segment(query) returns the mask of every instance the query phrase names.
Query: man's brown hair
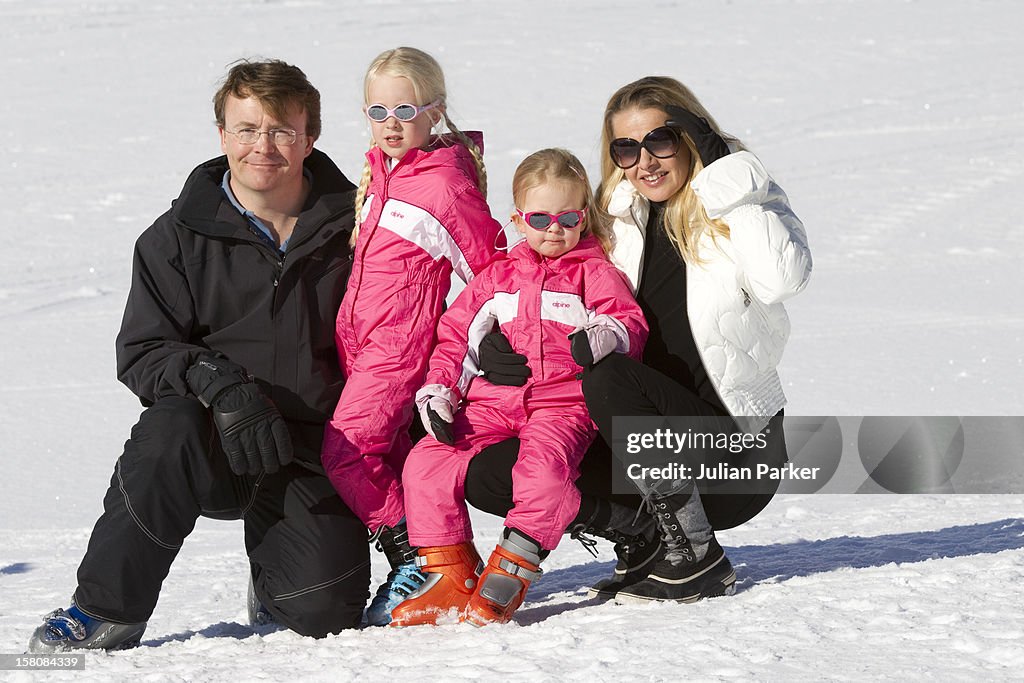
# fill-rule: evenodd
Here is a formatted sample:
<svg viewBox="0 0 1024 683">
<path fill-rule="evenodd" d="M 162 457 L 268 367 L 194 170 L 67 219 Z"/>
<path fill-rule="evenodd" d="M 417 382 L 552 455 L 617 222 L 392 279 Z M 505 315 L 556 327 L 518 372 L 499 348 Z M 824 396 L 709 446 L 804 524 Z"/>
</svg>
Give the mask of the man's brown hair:
<svg viewBox="0 0 1024 683">
<path fill-rule="evenodd" d="M 292 109 L 299 106 L 307 115 L 306 135 L 315 140 L 319 138 L 321 131 L 321 116 L 320 93 L 309 81 L 304 73 L 297 67 L 276 59 L 253 61 L 243 59 L 233 64 L 213 100 L 216 122 L 221 129 L 226 125 L 224 116 L 226 100 L 229 95 L 242 99 L 253 97 L 272 115 L 279 120 L 285 120 Z"/>
</svg>

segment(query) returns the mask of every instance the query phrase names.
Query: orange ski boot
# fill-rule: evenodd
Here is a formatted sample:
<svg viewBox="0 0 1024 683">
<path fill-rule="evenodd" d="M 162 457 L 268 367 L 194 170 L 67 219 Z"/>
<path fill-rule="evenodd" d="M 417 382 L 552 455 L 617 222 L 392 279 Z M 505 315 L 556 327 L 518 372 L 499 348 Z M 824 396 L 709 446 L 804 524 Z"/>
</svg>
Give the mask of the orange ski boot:
<svg viewBox="0 0 1024 683">
<path fill-rule="evenodd" d="M 418 548 L 417 566 L 426 576 L 426 582 L 392 610 L 390 625 L 398 627 L 421 625 L 435 625 L 439 619 L 447 615 L 452 608 L 461 616 L 471 595 L 476 587 L 479 576 L 478 571 L 481 559 L 471 541 L 455 545 L 424 547 Z"/>
<path fill-rule="evenodd" d="M 491 555 L 475 590 L 469 599 L 464 620 L 476 626 L 481 626 L 491 623 L 507 623 L 523 601 L 530 584 L 541 576 L 540 561 L 548 554 L 536 542 L 515 529 L 506 528 L 499 543 Z"/>
</svg>

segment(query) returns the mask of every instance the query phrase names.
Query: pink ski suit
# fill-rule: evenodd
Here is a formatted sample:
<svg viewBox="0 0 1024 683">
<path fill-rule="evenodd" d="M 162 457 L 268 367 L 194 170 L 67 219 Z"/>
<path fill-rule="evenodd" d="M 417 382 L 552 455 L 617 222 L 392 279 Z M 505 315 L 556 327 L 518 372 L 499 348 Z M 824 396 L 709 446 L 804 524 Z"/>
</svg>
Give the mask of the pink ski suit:
<svg viewBox="0 0 1024 683">
<path fill-rule="evenodd" d="M 523 241 L 506 258 L 497 260 L 468 286 L 438 323 L 438 345 L 431 356 L 425 392 L 445 398 L 455 407 L 463 397 L 468 403 L 453 418 L 454 445 L 447 446 L 429 435 L 412 448 L 403 473 L 410 544 L 417 546 L 449 545 L 471 540 L 472 532 L 464 497 L 464 482 L 469 460 L 484 447 L 518 435 L 521 441 L 518 459 L 512 471 L 515 505 L 506 518 L 506 525 L 529 535 L 546 549 L 553 549 L 578 511 L 581 497 L 574 483 L 579 475 L 579 463 L 596 433 L 581 391 L 580 367 L 572 358 L 567 334 L 599 317 L 617 329 L 618 351 L 639 359 L 649 329 L 624 276 L 608 261 L 595 237 L 584 237 L 573 250 L 553 260 L 536 253 Z M 533 374 L 524 387 L 498 386 L 484 381 L 472 382 L 478 371 L 478 350 L 481 339 L 493 330 L 495 322 L 517 352 L 526 355 Z"/>
<path fill-rule="evenodd" d="M 326 425 L 322 456 L 325 471 L 347 506 L 374 532 L 384 525 L 395 526 L 405 514 L 399 474 L 411 444 L 407 431 L 413 412 L 414 393 L 423 383 L 430 352 L 435 342 L 435 330 L 449 289 L 452 269 L 465 281 L 470 281 L 495 254 L 495 238 L 501 230 L 476 184 L 477 172 L 469 151 L 463 144 L 435 141 L 429 150 L 412 149 L 388 171 L 386 154 L 376 146 L 367 153 L 372 175 L 362 211 L 362 221 L 354 252 L 354 263 L 336 321 L 336 343 L 346 382 L 331 421 Z M 474 141 L 482 150 L 482 139 L 474 132 Z"/>
</svg>

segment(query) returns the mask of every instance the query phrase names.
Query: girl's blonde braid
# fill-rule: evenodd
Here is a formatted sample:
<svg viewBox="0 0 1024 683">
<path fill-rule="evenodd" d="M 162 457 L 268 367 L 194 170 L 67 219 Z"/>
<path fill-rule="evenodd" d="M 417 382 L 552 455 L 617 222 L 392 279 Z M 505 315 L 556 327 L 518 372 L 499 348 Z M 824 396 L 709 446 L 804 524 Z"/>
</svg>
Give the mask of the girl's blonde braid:
<svg viewBox="0 0 1024 683">
<path fill-rule="evenodd" d="M 464 133 L 458 129 L 448 116 L 447 113 L 444 113 L 444 120 L 447 127 L 456 137 L 469 151 L 473 159 L 477 170 L 478 178 L 478 186 L 484 198 L 486 198 L 487 192 L 487 175 L 481 152 L 475 143 Z"/>
<path fill-rule="evenodd" d="M 355 208 L 354 227 L 350 239 L 350 246 L 354 247 L 358 234 L 361 223 L 361 214 L 366 194 L 370 184 L 371 176 L 371 166 L 367 160 L 364 165 L 356 195 L 354 207 Z"/>
</svg>

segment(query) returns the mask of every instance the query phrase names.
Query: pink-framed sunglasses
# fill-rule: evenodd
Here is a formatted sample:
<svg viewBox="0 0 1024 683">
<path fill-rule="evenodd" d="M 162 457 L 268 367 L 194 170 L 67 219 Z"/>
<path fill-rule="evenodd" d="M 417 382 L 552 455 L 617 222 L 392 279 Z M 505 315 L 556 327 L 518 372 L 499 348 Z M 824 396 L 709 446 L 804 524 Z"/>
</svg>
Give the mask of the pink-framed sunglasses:
<svg viewBox="0 0 1024 683">
<path fill-rule="evenodd" d="M 365 109 L 365 113 L 370 120 L 379 123 L 385 122 L 389 117 L 393 116 L 398 120 L 404 122 L 409 122 L 416 118 L 420 113 L 431 109 L 437 106 L 441 103 L 440 99 L 423 106 L 420 106 L 409 103 L 402 103 L 391 109 L 380 103 L 369 104 Z"/>
<path fill-rule="evenodd" d="M 556 223 L 565 229 L 574 229 L 580 227 L 586 214 L 586 209 L 565 211 L 557 214 L 552 214 L 541 211 L 523 212 L 517 208 L 516 212 L 530 227 L 539 230 L 547 230 L 554 223 Z"/>
</svg>

